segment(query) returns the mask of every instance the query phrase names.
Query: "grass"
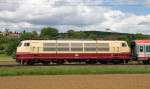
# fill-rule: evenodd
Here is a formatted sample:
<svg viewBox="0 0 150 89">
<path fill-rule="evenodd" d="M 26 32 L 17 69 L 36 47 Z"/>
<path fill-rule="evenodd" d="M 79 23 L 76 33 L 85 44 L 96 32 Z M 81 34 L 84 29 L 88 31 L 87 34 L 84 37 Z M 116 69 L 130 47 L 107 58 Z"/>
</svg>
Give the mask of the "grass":
<svg viewBox="0 0 150 89">
<path fill-rule="evenodd" d="M 5 54 L 0 54 L 0 61 L 12 61 L 13 60 L 12 57 Z"/>
<path fill-rule="evenodd" d="M 150 73 L 150 68 L 148 65 L 147 67 L 141 66 L 97 66 L 99 67 L 93 66 L 82 66 L 84 67 L 78 66 L 71 66 L 73 67 L 67 66 L 51 66 L 47 67 L 11 67 L 13 68 L 8 67 L 4 67 L 0 68 L 0 76 L 10 76 L 27 75 L 76 75 L 83 74 L 81 75 L 88 74 L 145 74 Z"/>
</svg>

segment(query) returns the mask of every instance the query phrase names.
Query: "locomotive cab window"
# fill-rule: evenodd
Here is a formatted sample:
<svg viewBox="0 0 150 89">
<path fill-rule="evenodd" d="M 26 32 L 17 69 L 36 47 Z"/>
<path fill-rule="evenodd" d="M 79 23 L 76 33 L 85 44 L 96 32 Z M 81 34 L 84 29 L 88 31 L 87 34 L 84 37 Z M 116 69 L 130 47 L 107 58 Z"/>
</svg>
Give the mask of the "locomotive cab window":
<svg viewBox="0 0 150 89">
<path fill-rule="evenodd" d="M 22 43 L 21 43 L 17 46 L 20 47 L 22 46 Z"/>
<path fill-rule="evenodd" d="M 126 43 L 122 43 L 122 47 L 127 47 L 127 44 Z"/>
<path fill-rule="evenodd" d="M 24 43 L 24 47 L 25 45 L 26 47 L 31 45 L 29 44 L 31 43 Z"/>
</svg>

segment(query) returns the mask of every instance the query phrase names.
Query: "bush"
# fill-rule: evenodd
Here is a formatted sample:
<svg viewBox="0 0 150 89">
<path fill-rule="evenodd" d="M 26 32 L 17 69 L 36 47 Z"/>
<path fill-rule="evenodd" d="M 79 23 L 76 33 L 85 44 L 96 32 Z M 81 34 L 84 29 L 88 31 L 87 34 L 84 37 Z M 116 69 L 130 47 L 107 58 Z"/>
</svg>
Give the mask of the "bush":
<svg viewBox="0 0 150 89">
<path fill-rule="evenodd" d="M 9 43 L 6 48 L 5 51 L 7 55 L 11 55 L 11 57 L 14 53 L 15 51 L 16 53 L 16 49 L 20 42 L 19 40 L 15 39 Z"/>
<path fill-rule="evenodd" d="M 0 50 L 0 54 L 5 54 L 5 50 Z"/>
</svg>

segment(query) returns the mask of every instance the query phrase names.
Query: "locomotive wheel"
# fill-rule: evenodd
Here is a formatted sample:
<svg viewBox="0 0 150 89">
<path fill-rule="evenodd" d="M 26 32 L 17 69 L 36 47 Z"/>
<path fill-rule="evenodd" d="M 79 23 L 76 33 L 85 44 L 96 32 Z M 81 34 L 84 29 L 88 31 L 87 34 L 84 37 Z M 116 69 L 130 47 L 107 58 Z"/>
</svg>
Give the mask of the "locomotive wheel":
<svg viewBox="0 0 150 89">
<path fill-rule="evenodd" d="M 20 61 L 20 64 L 24 65 L 25 63 L 25 61 Z"/>
<path fill-rule="evenodd" d="M 146 60 L 142 61 L 143 62 L 143 64 L 147 64 Z"/>
<path fill-rule="evenodd" d="M 28 65 L 34 65 L 36 63 L 32 61 L 28 61 L 27 64 Z"/>
<path fill-rule="evenodd" d="M 91 61 L 86 61 L 86 64 L 96 64 L 98 62 L 94 60 Z"/>
<path fill-rule="evenodd" d="M 64 59 L 63 61 L 57 61 L 56 64 L 60 65 L 65 63 Z"/>
<path fill-rule="evenodd" d="M 112 63 L 115 64 L 121 64 L 122 62 L 122 60 L 121 60 L 117 59 L 119 60 L 112 60 Z"/>
<path fill-rule="evenodd" d="M 108 61 L 100 60 L 102 61 L 98 61 L 102 64 L 108 64 Z"/>
<path fill-rule="evenodd" d="M 150 64 L 150 60 L 143 60 L 143 64 Z"/>
<path fill-rule="evenodd" d="M 42 64 L 45 65 L 49 65 L 50 62 L 48 61 L 43 61 Z"/>
<path fill-rule="evenodd" d="M 127 63 L 125 64 L 129 63 L 129 60 L 125 60 L 124 63 Z"/>
</svg>

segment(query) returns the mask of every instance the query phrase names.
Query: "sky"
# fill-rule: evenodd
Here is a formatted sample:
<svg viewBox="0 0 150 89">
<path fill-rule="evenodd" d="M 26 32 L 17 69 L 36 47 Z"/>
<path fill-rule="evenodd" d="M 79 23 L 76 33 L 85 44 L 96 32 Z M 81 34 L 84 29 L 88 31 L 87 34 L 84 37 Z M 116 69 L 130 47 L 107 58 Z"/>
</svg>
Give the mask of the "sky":
<svg viewBox="0 0 150 89">
<path fill-rule="evenodd" d="M 65 32 L 68 30 L 72 29 L 78 31 L 106 31 L 107 28 L 111 29 L 112 32 L 133 33 L 137 33 L 150 34 L 150 0 L 0 0 L 0 31 L 4 31 L 6 28 L 11 30 L 20 32 L 24 30 L 29 31 L 39 31 L 44 27 L 48 27 L 48 26 L 57 28 L 61 32 Z"/>
</svg>

